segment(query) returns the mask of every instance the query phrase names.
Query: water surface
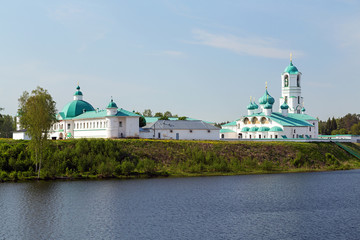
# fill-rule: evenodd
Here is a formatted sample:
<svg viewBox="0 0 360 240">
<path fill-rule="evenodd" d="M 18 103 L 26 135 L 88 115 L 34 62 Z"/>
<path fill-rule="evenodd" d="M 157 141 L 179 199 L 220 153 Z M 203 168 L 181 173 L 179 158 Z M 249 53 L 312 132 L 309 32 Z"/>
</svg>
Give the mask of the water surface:
<svg viewBox="0 0 360 240">
<path fill-rule="evenodd" d="M 235 176 L 184 178 L 145 179 L 133 180 L 71 181 L 13 183 L 0 183 L 0 240 L 5 239 L 360 239 L 360 170 L 331 172 Z"/>
</svg>

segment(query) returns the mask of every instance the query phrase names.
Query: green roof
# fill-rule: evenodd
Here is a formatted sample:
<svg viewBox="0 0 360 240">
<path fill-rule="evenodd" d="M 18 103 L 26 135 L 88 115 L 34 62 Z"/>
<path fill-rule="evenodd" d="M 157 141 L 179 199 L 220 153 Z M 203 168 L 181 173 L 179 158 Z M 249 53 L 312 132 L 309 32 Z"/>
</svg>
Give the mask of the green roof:
<svg viewBox="0 0 360 240">
<path fill-rule="evenodd" d="M 251 132 L 255 132 L 258 131 L 259 128 L 257 127 L 252 127 L 248 130 Z"/>
<path fill-rule="evenodd" d="M 64 107 L 61 112 L 64 114 L 59 113 L 62 117 L 63 118 L 73 118 L 85 112 L 83 111 L 93 111 L 95 110 L 91 104 L 85 101 L 81 100 L 73 100 Z"/>
<path fill-rule="evenodd" d="M 82 96 L 83 95 L 81 91 L 77 90 L 79 91 L 76 91 L 74 95 L 77 96 L 77 95 L 81 95 Z"/>
<path fill-rule="evenodd" d="M 276 132 L 283 131 L 283 129 L 281 127 L 275 126 L 269 129 L 271 130 L 268 131 L 272 132 Z"/>
<path fill-rule="evenodd" d="M 223 126 L 236 126 L 236 121 L 231 121 L 233 122 L 230 122 L 226 124 L 220 125 Z"/>
<path fill-rule="evenodd" d="M 268 101 L 264 106 L 264 109 L 272 109 L 272 103 L 271 105 Z"/>
<path fill-rule="evenodd" d="M 267 116 L 269 119 L 280 124 L 280 125 L 288 127 L 289 126 L 305 127 L 310 126 L 314 126 L 306 121 L 310 120 L 314 121 L 318 120 L 306 114 L 299 114 L 289 113 L 287 117 L 284 116 L 280 113 L 276 112 L 272 112 L 271 116 Z M 264 116 L 266 115 L 262 112 L 251 115 L 243 116 L 246 117 L 257 117 Z"/>
<path fill-rule="evenodd" d="M 236 132 L 230 129 L 222 129 L 221 128 L 220 133 L 230 133 L 230 132 L 234 133 Z"/>
<path fill-rule="evenodd" d="M 241 131 L 244 132 L 246 132 L 250 130 L 250 128 L 248 127 L 243 127 Z"/>
<path fill-rule="evenodd" d="M 260 132 L 268 131 L 271 129 L 268 127 L 262 126 L 264 127 L 261 127 L 257 130 Z"/>
<path fill-rule="evenodd" d="M 97 111 L 88 111 L 78 116 L 73 118 L 74 119 L 85 119 L 98 118 L 102 118 L 107 117 L 107 111 L 105 110 L 99 110 Z M 111 115 L 114 116 L 122 117 L 125 116 L 131 116 L 137 117 L 141 116 L 131 112 L 124 109 L 118 109 L 116 115 Z"/>
<path fill-rule="evenodd" d="M 298 74 L 299 72 L 297 68 L 293 65 L 292 61 L 290 61 L 290 63 L 286 68 L 284 71 L 284 73 L 294 74 Z"/>
</svg>

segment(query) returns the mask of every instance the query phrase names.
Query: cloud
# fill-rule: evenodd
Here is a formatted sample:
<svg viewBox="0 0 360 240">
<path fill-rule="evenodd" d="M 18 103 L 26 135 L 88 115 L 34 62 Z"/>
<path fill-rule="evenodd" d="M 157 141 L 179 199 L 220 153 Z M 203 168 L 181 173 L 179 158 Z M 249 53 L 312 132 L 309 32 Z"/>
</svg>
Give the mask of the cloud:
<svg viewBox="0 0 360 240">
<path fill-rule="evenodd" d="M 281 47 L 276 47 L 278 41 L 271 39 L 265 39 L 253 37 L 238 37 L 231 35 L 222 35 L 209 33 L 205 31 L 201 30 L 194 30 L 193 33 L 196 40 L 195 44 L 199 44 L 213 47 L 217 48 L 226 49 L 235 53 L 244 55 L 257 56 L 268 58 L 273 58 L 286 59 L 289 57 L 289 53 L 292 52 L 296 54 L 296 56 L 300 56 L 304 55 L 301 51 L 279 48 Z"/>
</svg>

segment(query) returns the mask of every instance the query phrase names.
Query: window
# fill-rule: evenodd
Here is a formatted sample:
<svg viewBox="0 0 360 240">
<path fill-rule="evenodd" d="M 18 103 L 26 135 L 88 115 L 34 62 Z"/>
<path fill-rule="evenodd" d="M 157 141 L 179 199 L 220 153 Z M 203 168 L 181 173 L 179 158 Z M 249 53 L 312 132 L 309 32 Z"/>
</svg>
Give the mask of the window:
<svg viewBox="0 0 360 240">
<path fill-rule="evenodd" d="M 86 126 L 86 128 L 89 128 L 89 123 L 87 123 Z"/>
<path fill-rule="evenodd" d="M 288 75 L 285 75 L 284 80 L 284 87 L 288 87 L 289 86 L 289 82 Z"/>
<path fill-rule="evenodd" d="M 300 96 L 298 96 L 298 104 L 300 104 Z"/>
<path fill-rule="evenodd" d="M 97 128 L 99 128 L 99 122 L 97 122 Z"/>
<path fill-rule="evenodd" d="M 300 135 L 296 134 L 296 138 L 299 138 L 299 136 Z"/>
<path fill-rule="evenodd" d="M 224 134 L 221 134 L 221 138 L 224 138 Z"/>
<path fill-rule="evenodd" d="M 172 131 L 174 130 L 170 130 L 170 133 L 174 132 Z"/>
<path fill-rule="evenodd" d="M 259 135 L 259 139 L 261 139 L 261 135 Z"/>
<path fill-rule="evenodd" d="M 210 130 L 208 130 L 208 133 L 210 133 Z"/>
<path fill-rule="evenodd" d="M 296 130 L 294 128 L 294 133 L 296 133 Z"/>
<path fill-rule="evenodd" d="M 271 140 L 272 139 L 272 135 L 270 135 Z"/>
<path fill-rule="evenodd" d="M 67 129 L 70 129 L 71 125 L 69 122 L 67 125 Z"/>
<path fill-rule="evenodd" d="M 288 104 L 288 96 L 285 96 L 285 103 Z"/>
<path fill-rule="evenodd" d="M 119 121 L 119 127 L 122 127 L 122 121 Z"/>
<path fill-rule="evenodd" d="M 297 87 L 300 87 L 300 77 L 301 76 L 297 75 Z"/>
<path fill-rule="evenodd" d="M 192 130 L 190 130 L 190 133 L 192 133 Z"/>
<path fill-rule="evenodd" d="M 251 139 L 252 138 L 250 134 L 249 138 Z"/>
<path fill-rule="evenodd" d="M 275 139 L 279 138 L 278 137 L 278 135 L 275 135 Z"/>
<path fill-rule="evenodd" d="M 311 131 L 311 127 L 309 127 L 309 131 Z"/>
</svg>

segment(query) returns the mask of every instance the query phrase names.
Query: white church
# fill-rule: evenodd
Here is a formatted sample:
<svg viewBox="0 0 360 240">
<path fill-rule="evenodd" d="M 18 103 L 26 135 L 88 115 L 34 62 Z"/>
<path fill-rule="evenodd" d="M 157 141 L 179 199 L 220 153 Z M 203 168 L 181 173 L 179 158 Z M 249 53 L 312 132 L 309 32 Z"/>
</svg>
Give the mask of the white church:
<svg viewBox="0 0 360 240">
<path fill-rule="evenodd" d="M 54 124 L 50 132 L 50 138 L 55 140 L 57 139 L 80 138 L 115 138 L 132 137 L 136 138 L 139 137 L 139 118 L 140 116 L 132 112 L 117 107 L 117 105 L 112 98 L 105 110 L 96 109 L 89 103 L 83 100 L 83 95 L 78 86 L 71 102 L 64 106 L 61 112 L 59 112 L 57 116 L 58 122 Z"/>
<path fill-rule="evenodd" d="M 264 95 L 259 98 L 258 105 L 253 98 L 247 107 L 247 115 L 227 124 L 222 125 L 220 132 L 220 139 L 233 139 L 235 138 L 242 139 L 305 139 L 318 138 L 318 120 L 315 118 L 305 113 L 303 97 L 301 95 L 301 89 L 302 73 L 295 67 L 290 58 L 290 63 L 285 69 L 281 76 L 281 96 L 279 100 L 279 112 L 274 112 L 273 107 L 275 100 L 268 92 L 266 87 Z"/>
</svg>

